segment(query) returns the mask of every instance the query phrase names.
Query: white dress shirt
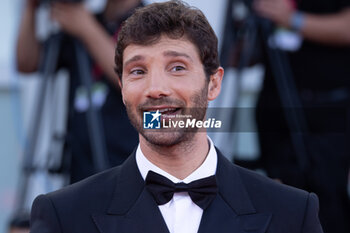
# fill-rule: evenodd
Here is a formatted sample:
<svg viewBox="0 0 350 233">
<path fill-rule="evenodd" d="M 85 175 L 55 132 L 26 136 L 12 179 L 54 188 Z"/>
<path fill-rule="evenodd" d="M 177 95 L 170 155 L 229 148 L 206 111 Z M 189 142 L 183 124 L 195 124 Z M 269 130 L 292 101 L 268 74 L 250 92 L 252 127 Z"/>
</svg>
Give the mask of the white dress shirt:
<svg viewBox="0 0 350 233">
<path fill-rule="evenodd" d="M 174 194 L 173 198 L 167 203 L 163 205 L 159 205 L 159 208 L 167 226 L 170 232 L 171 233 L 194 233 L 198 232 L 203 210 L 193 202 L 187 192 L 179 192 Z M 143 179 L 146 179 L 147 174 L 150 170 L 168 178 L 170 180 L 175 183 L 181 182 L 188 183 L 200 179 L 214 175 L 216 173 L 217 161 L 217 154 L 212 141 L 208 136 L 208 140 L 210 144 L 209 152 L 205 160 L 200 167 L 184 179 L 181 180 L 171 175 L 150 162 L 143 154 L 139 145 L 136 152 L 136 162 Z"/>
</svg>

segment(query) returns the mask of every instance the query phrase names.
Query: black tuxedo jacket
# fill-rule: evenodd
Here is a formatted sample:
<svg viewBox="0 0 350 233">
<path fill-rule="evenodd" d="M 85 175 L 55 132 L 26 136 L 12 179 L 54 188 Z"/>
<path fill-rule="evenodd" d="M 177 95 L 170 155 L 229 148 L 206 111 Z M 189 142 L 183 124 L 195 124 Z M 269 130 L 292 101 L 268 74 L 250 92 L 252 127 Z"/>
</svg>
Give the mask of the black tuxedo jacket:
<svg viewBox="0 0 350 233">
<path fill-rule="evenodd" d="M 105 233 L 165 233 L 169 232 L 158 207 L 151 195 L 145 188 L 144 181 L 137 167 L 134 153 L 122 165 L 91 177 L 55 192 L 37 197 L 33 204 L 31 219 L 31 233 L 94 233 L 98 232 Z M 323 232 L 318 219 L 318 200 L 315 194 L 311 194 L 276 182 L 253 172 L 234 165 L 218 152 L 218 164 L 216 174 L 219 192 L 214 200 L 203 213 L 198 233 L 205 233 L 319 233 Z"/>
</svg>

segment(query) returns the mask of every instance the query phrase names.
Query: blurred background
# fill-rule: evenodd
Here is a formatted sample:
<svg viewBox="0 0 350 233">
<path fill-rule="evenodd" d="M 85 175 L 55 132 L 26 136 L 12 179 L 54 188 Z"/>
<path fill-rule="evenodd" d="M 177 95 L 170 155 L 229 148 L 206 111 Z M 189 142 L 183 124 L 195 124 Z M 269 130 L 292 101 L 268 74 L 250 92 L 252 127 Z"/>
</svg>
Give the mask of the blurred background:
<svg viewBox="0 0 350 233">
<path fill-rule="evenodd" d="M 210 103 L 209 115 L 230 123 L 226 132 L 208 132 L 218 148 L 232 161 L 284 183 L 318 193 L 321 201 L 321 211 L 330 213 L 334 218 L 322 214 L 322 224 L 333 233 L 350 232 L 348 227 L 349 213 L 349 182 L 348 113 L 350 98 L 350 64 L 349 1 L 277 0 L 216 0 L 186 0 L 185 2 L 202 10 L 219 38 L 220 60 L 225 69 L 223 90 L 219 98 Z M 112 112 L 121 103 L 116 84 L 101 63 L 95 48 L 82 38 L 87 49 L 77 49 L 75 61 L 71 53 L 82 44 L 74 42 L 74 38 L 81 36 L 68 25 L 64 17 L 77 21 L 70 13 L 87 15 L 79 9 L 75 11 L 62 5 L 54 6 L 56 21 L 51 21 L 49 1 L 23 0 L 4 0 L 0 9 L 2 34 L 0 48 L 0 232 L 7 232 L 10 223 L 19 226 L 26 226 L 31 204 L 37 195 L 55 190 L 80 180 L 96 172 L 121 163 L 137 143 L 134 132 L 128 128 L 106 128 L 104 124 L 111 126 L 126 119 L 124 111 Z M 132 1 L 138 3 L 117 14 L 118 23 L 112 23 L 103 17 L 117 0 L 85 0 L 84 6 L 104 27 L 110 36 L 115 38 L 120 24 L 140 1 Z M 29 64 L 31 60 L 40 59 L 35 57 L 21 63 L 18 58 L 29 52 L 17 46 L 29 38 L 23 28 L 24 18 L 28 21 L 28 1 L 35 7 L 35 30 L 27 25 L 40 43 L 42 53 L 40 64 L 28 69 L 22 64 Z M 90 129 L 102 138 L 106 138 L 107 153 L 102 145 L 87 145 L 90 134 L 87 129 L 92 121 L 96 123 L 98 129 Z M 81 78 L 79 83 L 69 81 L 71 76 L 84 76 L 79 66 L 92 66 L 92 83 Z M 57 38 L 61 44 L 57 47 L 57 60 L 51 59 L 55 53 L 48 49 L 55 47 Z M 111 141 L 107 135 L 120 131 L 122 136 Z M 83 63 L 78 60 L 87 52 L 92 58 Z M 60 27 L 65 35 L 54 38 Z M 82 87 L 81 83 L 92 88 L 92 93 Z M 292 16 L 288 21 L 283 18 L 286 12 Z M 147 4 L 156 1 L 148 0 L 142 3 Z M 91 100 L 93 107 L 88 107 Z M 308 112 L 305 107 L 312 108 Z M 105 78 L 110 81 L 100 81 Z"/>
</svg>

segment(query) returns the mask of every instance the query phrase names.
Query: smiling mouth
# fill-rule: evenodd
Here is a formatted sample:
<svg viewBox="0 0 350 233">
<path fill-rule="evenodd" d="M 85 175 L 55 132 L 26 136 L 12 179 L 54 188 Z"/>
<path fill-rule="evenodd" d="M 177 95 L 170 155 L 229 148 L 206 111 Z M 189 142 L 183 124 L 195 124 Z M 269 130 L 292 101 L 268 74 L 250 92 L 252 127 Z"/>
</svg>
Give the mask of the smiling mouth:
<svg viewBox="0 0 350 233">
<path fill-rule="evenodd" d="M 162 114 L 161 117 L 163 119 L 170 118 L 174 118 L 176 115 L 180 113 L 181 109 L 182 108 L 172 107 L 169 107 L 165 108 L 150 108 L 145 111 L 155 112 L 160 111 L 158 112 Z"/>
<path fill-rule="evenodd" d="M 172 115 L 178 111 L 179 110 L 181 109 L 179 108 L 166 108 L 164 109 L 160 109 L 159 112 L 163 115 Z"/>
</svg>

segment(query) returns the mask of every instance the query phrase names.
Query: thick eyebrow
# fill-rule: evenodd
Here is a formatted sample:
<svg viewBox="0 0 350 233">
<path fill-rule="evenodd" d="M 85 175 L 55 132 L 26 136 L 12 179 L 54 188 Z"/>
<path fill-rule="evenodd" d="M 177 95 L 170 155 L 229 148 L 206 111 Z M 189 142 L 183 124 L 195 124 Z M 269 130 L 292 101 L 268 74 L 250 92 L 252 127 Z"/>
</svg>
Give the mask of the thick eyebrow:
<svg viewBox="0 0 350 233">
<path fill-rule="evenodd" d="M 170 51 L 172 50 L 163 52 L 164 57 L 165 56 L 176 57 L 183 57 L 187 58 L 192 61 L 192 59 L 188 54 L 175 51 Z"/>
<path fill-rule="evenodd" d="M 140 55 L 137 55 L 133 57 L 128 60 L 124 63 L 123 67 L 125 67 L 129 64 L 133 62 L 140 61 L 145 59 L 144 57 Z"/>
</svg>

